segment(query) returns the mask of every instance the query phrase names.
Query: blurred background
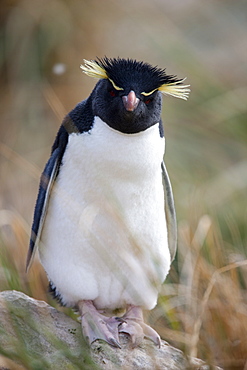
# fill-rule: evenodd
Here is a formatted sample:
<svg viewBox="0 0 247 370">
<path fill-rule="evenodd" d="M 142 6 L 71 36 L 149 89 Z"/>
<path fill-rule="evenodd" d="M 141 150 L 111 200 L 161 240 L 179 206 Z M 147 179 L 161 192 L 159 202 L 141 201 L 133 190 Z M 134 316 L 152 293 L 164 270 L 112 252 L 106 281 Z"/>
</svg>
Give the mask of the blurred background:
<svg viewBox="0 0 247 370">
<path fill-rule="evenodd" d="M 1 83 L 0 164 L 0 290 L 16 289 L 55 305 L 47 293 L 47 279 L 37 258 L 28 276 L 25 272 L 25 262 L 33 213 L 40 174 L 49 156 L 51 146 L 64 115 L 89 95 L 96 81 L 82 74 L 79 67 L 83 60 L 97 57 L 127 57 L 145 61 L 166 69 L 168 74 L 174 74 L 181 78 L 185 77 L 192 88 L 188 102 L 165 96 L 162 114 L 166 137 L 166 151 L 165 160 L 174 191 L 179 231 L 178 253 L 168 280 L 165 284 L 157 306 L 146 318 L 165 340 L 191 355 L 200 357 L 212 364 L 217 364 L 227 369 L 247 369 L 247 254 L 246 250 L 247 232 L 247 120 L 247 32 L 246 28 L 247 4 L 245 0 L 182 0 L 123 0 L 2 0 L 0 7 L 0 79 Z"/>
</svg>

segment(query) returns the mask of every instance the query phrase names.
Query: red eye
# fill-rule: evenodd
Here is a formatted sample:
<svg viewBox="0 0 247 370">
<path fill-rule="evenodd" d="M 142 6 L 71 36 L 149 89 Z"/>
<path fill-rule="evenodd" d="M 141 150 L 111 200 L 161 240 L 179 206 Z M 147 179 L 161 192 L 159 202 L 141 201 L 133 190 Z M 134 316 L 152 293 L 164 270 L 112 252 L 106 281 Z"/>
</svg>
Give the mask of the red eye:
<svg viewBox="0 0 247 370">
<path fill-rule="evenodd" d="M 116 95 L 116 94 L 114 90 L 110 90 L 109 93 L 111 97 L 115 97 Z"/>
<path fill-rule="evenodd" d="M 145 99 L 145 104 L 147 105 L 153 100 L 151 99 L 147 99 L 146 101 Z"/>
</svg>

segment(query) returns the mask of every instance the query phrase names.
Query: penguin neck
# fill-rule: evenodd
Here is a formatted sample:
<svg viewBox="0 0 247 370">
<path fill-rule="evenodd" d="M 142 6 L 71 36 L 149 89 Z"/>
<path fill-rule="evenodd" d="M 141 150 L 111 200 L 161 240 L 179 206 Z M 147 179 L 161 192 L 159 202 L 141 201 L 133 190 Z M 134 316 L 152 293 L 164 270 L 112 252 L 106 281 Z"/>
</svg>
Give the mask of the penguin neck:
<svg viewBox="0 0 247 370">
<path fill-rule="evenodd" d="M 161 173 L 161 163 L 163 159 L 164 151 L 164 139 L 159 136 L 159 123 L 156 124 L 146 130 L 139 133 L 131 134 L 125 134 L 114 129 L 109 126 L 98 117 L 95 117 L 91 130 L 80 134 L 73 133 L 69 136 L 69 140 L 64 160 L 69 160 L 71 166 L 79 167 L 83 173 L 96 172 L 102 176 L 117 177 L 132 179 L 137 178 L 143 179 L 151 178 L 154 174 Z"/>
<path fill-rule="evenodd" d="M 121 163 L 131 166 L 136 164 L 139 168 L 142 163 L 145 166 L 151 166 L 157 163 L 161 163 L 163 159 L 165 143 L 165 139 L 160 137 L 159 130 L 159 124 L 158 122 L 154 125 L 143 131 L 137 133 L 131 134 L 122 133 L 122 132 L 114 129 L 104 122 L 101 118 L 96 116 L 94 120 L 94 124 L 90 132 L 96 142 L 95 147 L 99 151 L 98 155 L 101 156 L 102 160 L 107 159 L 112 162 L 119 161 L 119 165 Z"/>
</svg>

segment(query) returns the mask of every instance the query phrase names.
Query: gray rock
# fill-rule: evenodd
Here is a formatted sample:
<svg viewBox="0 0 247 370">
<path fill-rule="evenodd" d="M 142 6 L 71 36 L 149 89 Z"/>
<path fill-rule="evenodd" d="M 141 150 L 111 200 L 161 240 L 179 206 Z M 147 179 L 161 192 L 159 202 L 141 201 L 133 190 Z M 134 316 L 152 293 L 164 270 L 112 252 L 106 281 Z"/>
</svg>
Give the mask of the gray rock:
<svg viewBox="0 0 247 370">
<path fill-rule="evenodd" d="M 210 368 L 203 361 L 196 359 L 187 360 L 182 352 L 163 341 L 160 350 L 149 341 L 145 340 L 138 348 L 132 349 L 126 335 L 120 334 L 121 349 L 116 349 L 101 341 L 94 342 L 90 349 L 84 340 L 82 336 L 80 323 L 76 321 L 42 301 L 35 300 L 20 292 L 14 291 L 0 292 L 0 356 L 0 369 L 60 369 L 104 369 L 108 370 L 127 369 L 143 370 L 164 369 L 174 370 L 195 369 L 205 370 Z"/>
</svg>

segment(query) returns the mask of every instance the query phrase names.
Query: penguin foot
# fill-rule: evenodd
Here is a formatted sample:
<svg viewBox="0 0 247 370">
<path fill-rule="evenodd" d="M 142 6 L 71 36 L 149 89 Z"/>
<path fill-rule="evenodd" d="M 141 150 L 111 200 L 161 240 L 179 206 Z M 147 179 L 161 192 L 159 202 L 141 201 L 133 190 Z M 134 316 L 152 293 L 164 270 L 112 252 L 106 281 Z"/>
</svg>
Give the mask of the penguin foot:
<svg viewBox="0 0 247 370">
<path fill-rule="evenodd" d="M 119 341 L 118 332 L 118 328 L 121 323 L 118 318 L 112 317 L 107 317 L 99 313 L 93 304 L 93 302 L 84 300 L 85 301 L 79 301 L 78 304 L 79 311 L 81 315 L 81 319 L 82 331 L 84 336 L 91 345 L 95 340 L 100 339 L 105 341 L 111 345 L 115 347 L 121 348 Z"/>
<path fill-rule="evenodd" d="M 142 309 L 139 307 L 130 305 L 126 313 L 120 318 L 121 323 L 118 330 L 120 334 L 122 332 L 129 335 L 131 339 L 132 343 L 132 347 L 134 348 L 141 344 L 145 336 L 152 341 L 160 348 L 161 344 L 161 340 L 160 337 L 156 331 L 146 324 L 144 323 L 143 318 Z"/>
</svg>

